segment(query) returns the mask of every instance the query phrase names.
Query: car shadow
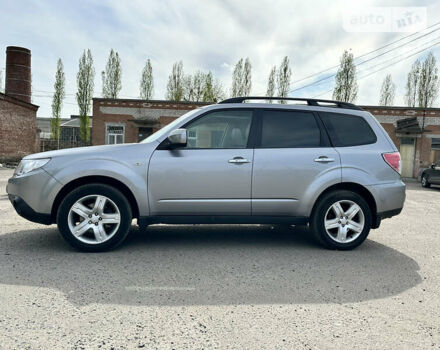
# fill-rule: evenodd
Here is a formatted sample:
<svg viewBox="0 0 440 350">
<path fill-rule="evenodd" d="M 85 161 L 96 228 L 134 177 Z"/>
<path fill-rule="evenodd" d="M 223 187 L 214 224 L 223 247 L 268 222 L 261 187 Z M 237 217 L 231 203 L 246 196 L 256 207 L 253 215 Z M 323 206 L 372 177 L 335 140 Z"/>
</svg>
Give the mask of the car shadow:
<svg viewBox="0 0 440 350">
<path fill-rule="evenodd" d="M 77 305 L 100 303 L 136 305 L 201 305 L 246 304 L 324 303 L 347 303 L 387 297 L 398 294 L 420 283 L 419 266 L 413 259 L 398 251 L 371 240 L 367 241 L 356 250 L 346 252 L 326 250 L 316 245 L 306 228 L 286 228 L 264 225 L 245 226 L 229 225 L 208 226 L 198 225 L 167 226 L 159 225 L 150 227 L 142 233 L 133 225 L 129 237 L 119 249 L 105 253 L 80 253 L 75 251 L 63 241 L 55 227 L 21 231 L 0 235 L 0 284 L 33 286 L 61 290 L 68 301 Z"/>
</svg>

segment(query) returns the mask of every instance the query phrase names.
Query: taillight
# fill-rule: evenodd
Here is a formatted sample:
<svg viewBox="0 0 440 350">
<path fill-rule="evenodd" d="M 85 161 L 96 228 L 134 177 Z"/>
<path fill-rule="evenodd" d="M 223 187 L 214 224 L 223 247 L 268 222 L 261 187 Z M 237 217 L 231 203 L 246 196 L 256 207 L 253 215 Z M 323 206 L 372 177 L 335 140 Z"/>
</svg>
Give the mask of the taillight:
<svg viewBox="0 0 440 350">
<path fill-rule="evenodd" d="M 400 174 L 401 172 L 401 160 L 400 153 L 398 152 L 394 152 L 392 153 L 384 153 L 382 154 L 383 158 L 387 164 L 397 172 Z"/>
</svg>

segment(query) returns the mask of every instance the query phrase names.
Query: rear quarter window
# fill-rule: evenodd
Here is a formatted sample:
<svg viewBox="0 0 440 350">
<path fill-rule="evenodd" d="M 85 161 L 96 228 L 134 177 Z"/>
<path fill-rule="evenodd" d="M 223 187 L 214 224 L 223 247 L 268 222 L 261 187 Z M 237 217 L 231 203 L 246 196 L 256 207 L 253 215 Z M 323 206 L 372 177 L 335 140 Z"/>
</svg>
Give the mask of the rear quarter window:
<svg viewBox="0 0 440 350">
<path fill-rule="evenodd" d="M 374 132 L 366 121 L 360 116 L 335 113 L 320 113 L 321 118 L 327 130 L 334 147 L 343 147 L 365 145 L 376 143 L 377 138 Z"/>
</svg>

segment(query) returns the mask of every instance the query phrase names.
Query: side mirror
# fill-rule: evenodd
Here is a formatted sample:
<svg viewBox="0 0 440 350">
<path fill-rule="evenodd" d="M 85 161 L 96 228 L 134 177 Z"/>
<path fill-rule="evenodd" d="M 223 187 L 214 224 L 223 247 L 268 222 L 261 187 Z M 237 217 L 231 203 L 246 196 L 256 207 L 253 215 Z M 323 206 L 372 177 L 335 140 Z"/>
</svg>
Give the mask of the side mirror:
<svg viewBox="0 0 440 350">
<path fill-rule="evenodd" d="M 433 164 L 435 163 L 431 164 L 430 168 L 431 166 L 431 169 L 435 169 L 435 164 Z"/>
<path fill-rule="evenodd" d="M 187 130 L 185 129 L 176 129 L 172 131 L 171 131 L 167 138 L 169 142 L 171 147 L 183 147 L 187 145 Z"/>
</svg>

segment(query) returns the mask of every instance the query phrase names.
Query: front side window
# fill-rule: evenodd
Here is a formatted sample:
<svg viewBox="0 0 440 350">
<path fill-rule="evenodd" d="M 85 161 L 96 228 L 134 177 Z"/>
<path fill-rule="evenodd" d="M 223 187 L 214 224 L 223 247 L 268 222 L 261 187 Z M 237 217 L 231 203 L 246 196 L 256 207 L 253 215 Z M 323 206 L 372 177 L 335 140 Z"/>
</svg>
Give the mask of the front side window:
<svg viewBox="0 0 440 350">
<path fill-rule="evenodd" d="M 332 142 L 335 147 L 341 147 L 365 145 L 375 143 L 377 139 L 375 134 L 367 122 L 361 116 L 333 113 L 320 113 L 323 122 L 328 132 Z"/>
<path fill-rule="evenodd" d="M 198 119 L 186 126 L 187 132 L 187 148 L 213 149 L 230 148 L 246 148 L 247 146 L 252 119 L 252 111 L 248 110 L 226 110 L 224 111 L 212 112 Z"/>
<path fill-rule="evenodd" d="M 262 112 L 262 124 L 261 147 L 264 148 L 305 148 L 320 147 L 321 141 L 321 135 L 320 130 L 312 113 L 297 111 L 288 111 L 268 110 Z"/>
<path fill-rule="evenodd" d="M 107 125 L 107 144 L 120 144 L 124 143 L 125 134 L 125 130 L 123 125 Z"/>
</svg>

